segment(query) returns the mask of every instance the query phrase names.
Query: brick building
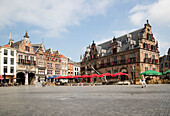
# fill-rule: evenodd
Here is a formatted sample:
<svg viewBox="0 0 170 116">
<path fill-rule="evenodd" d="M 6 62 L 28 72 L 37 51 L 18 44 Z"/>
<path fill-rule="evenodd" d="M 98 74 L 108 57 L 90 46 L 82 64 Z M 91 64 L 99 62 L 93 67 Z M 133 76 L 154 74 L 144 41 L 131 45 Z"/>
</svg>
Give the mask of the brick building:
<svg viewBox="0 0 170 116">
<path fill-rule="evenodd" d="M 46 58 L 46 63 L 47 75 L 51 77 L 51 76 L 58 75 L 56 76 L 61 75 L 61 60 L 59 56 L 59 52 L 57 51 L 52 51 L 51 47 L 49 50 L 48 48 L 45 52 Z"/>
<path fill-rule="evenodd" d="M 37 69 L 36 70 L 36 75 L 39 83 L 40 82 L 45 81 L 47 76 L 46 63 L 46 55 L 44 54 L 45 50 L 45 47 L 43 43 L 39 43 L 41 44 L 31 44 L 35 53 L 36 57 L 36 65 Z"/>
<path fill-rule="evenodd" d="M 68 71 L 67 67 L 68 63 L 68 58 L 61 54 L 59 56 L 61 64 L 61 76 L 67 76 L 68 75 Z"/>
<path fill-rule="evenodd" d="M 69 76 L 74 76 L 74 70 L 75 72 L 74 67 L 74 62 L 70 59 L 68 58 L 67 68 L 67 72 Z"/>
<path fill-rule="evenodd" d="M 170 47 L 167 53 L 167 55 L 161 56 L 159 59 L 159 68 L 160 72 L 164 72 L 170 69 Z"/>
<path fill-rule="evenodd" d="M 99 72 L 100 73 L 104 73 L 108 72 L 113 74 L 119 72 L 123 72 L 129 74 L 128 78 L 125 76 L 120 78 L 120 81 L 129 80 L 129 81 L 134 80 L 136 76 L 137 78 L 141 72 L 148 70 L 152 70 L 159 71 L 159 57 L 158 42 L 156 42 L 152 32 L 151 30 L 151 26 L 147 19 L 147 23 L 143 25 L 145 26 L 142 28 L 137 30 L 117 38 L 114 37 L 113 39 L 104 43 L 97 45 L 93 42 L 91 46 L 87 47 L 87 48 L 84 55 L 82 56 L 80 66 L 81 64 L 81 74 L 90 74 Z"/>
</svg>

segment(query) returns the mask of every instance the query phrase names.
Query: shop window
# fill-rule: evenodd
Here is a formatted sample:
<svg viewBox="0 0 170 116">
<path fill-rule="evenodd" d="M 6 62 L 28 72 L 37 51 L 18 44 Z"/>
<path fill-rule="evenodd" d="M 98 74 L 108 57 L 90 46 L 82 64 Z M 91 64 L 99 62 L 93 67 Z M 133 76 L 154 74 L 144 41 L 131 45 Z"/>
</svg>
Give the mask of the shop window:
<svg viewBox="0 0 170 116">
<path fill-rule="evenodd" d="M 11 58 L 11 65 L 14 65 L 14 58 Z"/>
</svg>

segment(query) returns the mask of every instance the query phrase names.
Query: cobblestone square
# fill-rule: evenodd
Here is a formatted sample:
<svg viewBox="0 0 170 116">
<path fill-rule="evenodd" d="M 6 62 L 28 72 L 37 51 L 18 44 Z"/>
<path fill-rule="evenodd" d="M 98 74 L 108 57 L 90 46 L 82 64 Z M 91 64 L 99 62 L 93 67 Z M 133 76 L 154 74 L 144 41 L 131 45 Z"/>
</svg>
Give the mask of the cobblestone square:
<svg viewBox="0 0 170 116">
<path fill-rule="evenodd" d="M 0 87 L 0 115 L 3 116 L 54 116 L 58 115 L 67 116 L 115 116 L 119 115 L 122 116 L 170 116 L 170 85 L 164 85 L 158 84 L 160 85 L 149 85 L 145 88 L 141 88 L 141 85 L 115 85 L 93 86 L 50 86 L 42 87 L 30 86 L 8 87 Z"/>
</svg>

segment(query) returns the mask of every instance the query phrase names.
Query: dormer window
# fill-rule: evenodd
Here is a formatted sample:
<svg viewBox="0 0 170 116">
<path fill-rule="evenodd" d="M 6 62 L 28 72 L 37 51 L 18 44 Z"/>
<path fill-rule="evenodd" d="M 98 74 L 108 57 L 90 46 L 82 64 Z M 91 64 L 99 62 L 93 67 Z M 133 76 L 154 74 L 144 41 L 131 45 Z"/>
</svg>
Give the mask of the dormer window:
<svg viewBox="0 0 170 116">
<path fill-rule="evenodd" d="M 151 40 L 151 37 L 149 33 L 147 33 L 147 39 L 150 40 Z"/>
<path fill-rule="evenodd" d="M 28 51 L 29 53 L 30 47 L 29 46 L 25 46 L 25 51 Z"/>
</svg>

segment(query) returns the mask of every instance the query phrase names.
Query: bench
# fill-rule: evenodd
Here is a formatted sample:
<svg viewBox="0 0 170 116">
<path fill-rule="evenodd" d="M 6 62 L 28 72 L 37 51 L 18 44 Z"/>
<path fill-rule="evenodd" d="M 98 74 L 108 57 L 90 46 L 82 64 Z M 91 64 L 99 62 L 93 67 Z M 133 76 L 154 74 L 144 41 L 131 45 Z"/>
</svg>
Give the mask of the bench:
<svg viewBox="0 0 170 116">
<path fill-rule="evenodd" d="M 128 81 L 120 82 L 122 81 L 118 82 L 118 85 L 130 85 L 130 82 Z"/>
</svg>

